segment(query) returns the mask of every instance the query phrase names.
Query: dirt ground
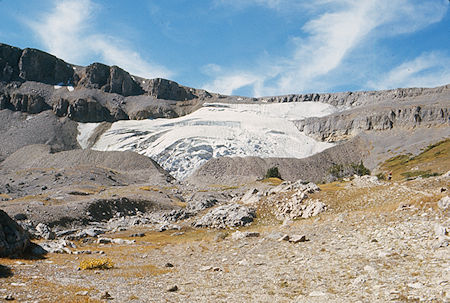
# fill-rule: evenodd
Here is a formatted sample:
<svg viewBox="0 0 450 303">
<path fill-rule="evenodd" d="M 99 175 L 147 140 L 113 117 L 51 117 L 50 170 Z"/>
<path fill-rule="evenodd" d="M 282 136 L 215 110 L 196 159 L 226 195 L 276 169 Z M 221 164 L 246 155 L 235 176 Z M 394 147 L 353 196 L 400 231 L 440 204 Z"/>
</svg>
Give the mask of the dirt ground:
<svg viewBox="0 0 450 303">
<path fill-rule="evenodd" d="M 313 195 L 328 205 L 328 210 L 317 217 L 284 223 L 260 218 L 249 227 L 239 230 L 258 232 L 260 236 L 233 240 L 233 230 L 213 230 L 184 228 L 180 231 L 155 232 L 152 226 L 143 226 L 104 236 L 137 241 L 125 244 L 96 244 L 95 239 L 76 243 L 71 254 L 49 254 L 43 259 L 0 259 L 0 299 L 14 299 L 19 302 L 286 302 L 450 302 L 450 258 L 447 233 L 450 227 L 448 212 L 439 208 L 436 202 L 448 194 L 450 179 L 446 177 L 431 177 L 426 179 L 376 184 L 358 184 L 352 181 L 322 185 L 322 191 Z M 79 270 L 82 261 L 107 260 L 114 264 L 111 269 Z M 284 235 L 305 235 L 308 241 L 297 243 L 278 240 Z M 144 237 L 129 237 L 136 233 L 145 233 Z M 92 254 L 73 254 L 88 249 Z"/>
</svg>

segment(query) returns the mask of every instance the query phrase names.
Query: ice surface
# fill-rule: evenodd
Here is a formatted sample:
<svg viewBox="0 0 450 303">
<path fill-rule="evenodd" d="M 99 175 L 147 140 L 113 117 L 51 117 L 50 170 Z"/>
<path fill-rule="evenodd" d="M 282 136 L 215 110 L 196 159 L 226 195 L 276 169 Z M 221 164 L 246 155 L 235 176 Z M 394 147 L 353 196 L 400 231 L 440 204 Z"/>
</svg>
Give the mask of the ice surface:
<svg viewBox="0 0 450 303">
<path fill-rule="evenodd" d="M 289 157 L 300 158 L 312 155 L 332 146 L 332 143 L 318 142 L 298 131 L 292 121 L 302 119 L 306 117 L 319 117 L 338 111 L 336 107 L 326 104 L 315 102 L 300 102 L 294 103 L 260 104 L 223 104 L 217 103 L 207 104 L 202 108 L 191 114 L 175 119 L 133 120 L 118 121 L 112 124 L 111 128 L 102 135 L 92 149 L 99 150 L 131 150 L 151 157 L 178 179 L 183 179 L 208 160 L 214 157 L 227 156 Z M 87 140 L 95 129 L 94 124 L 80 124 L 78 140 L 82 146 L 87 146 Z"/>
<path fill-rule="evenodd" d="M 78 123 L 78 133 L 77 140 L 82 149 L 86 149 L 88 145 L 88 140 L 94 132 L 96 128 L 101 123 Z"/>
</svg>

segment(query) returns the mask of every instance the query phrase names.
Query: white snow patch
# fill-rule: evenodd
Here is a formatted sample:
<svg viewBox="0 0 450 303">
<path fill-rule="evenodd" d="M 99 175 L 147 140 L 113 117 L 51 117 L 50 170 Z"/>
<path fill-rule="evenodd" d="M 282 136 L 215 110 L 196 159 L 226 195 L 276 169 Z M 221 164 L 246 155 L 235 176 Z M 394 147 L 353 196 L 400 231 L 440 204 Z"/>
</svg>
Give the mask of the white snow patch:
<svg viewBox="0 0 450 303">
<path fill-rule="evenodd" d="M 150 157 L 156 161 L 165 169 L 172 173 L 176 178 L 183 179 L 208 160 L 214 157 L 227 156 L 289 157 L 298 158 L 303 158 L 322 151 L 332 146 L 332 143 L 319 142 L 299 132 L 291 120 L 298 120 L 308 117 L 319 117 L 338 111 L 336 107 L 327 104 L 315 102 L 301 102 L 297 103 L 253 104 L 209 104 L 193 113 L 176 119 L 133 120 L 119 121 L 112 124 L 111 128 L 102 135 L 92 149 L 99 150 L 131 150 Z M 80 124 L 78 128 L 80 132 L 79 138 L 80 145 L 88 145 L 80 141 L 86 142 L 96 127 Z"/>
<path fill-rule="evenodd" d="M 100 123 L 78 123 L 78 131 L 77 140 L 82 149 L 86 149 L 88 145 L 88 141 L 90 137 L 91 137 L 98 125 L 102 124 Z"/>
<path fill-rule="evenodd" d="M 63 87 L 68 88 L 66 89 L 71 92 L 75 89 L 74 88 L 73 86 L 66 86 L 62 84 L 57 84 L 59 85 L 54 85 L 54 89 L 56 90 L 61 88 Z"/>
</svg>

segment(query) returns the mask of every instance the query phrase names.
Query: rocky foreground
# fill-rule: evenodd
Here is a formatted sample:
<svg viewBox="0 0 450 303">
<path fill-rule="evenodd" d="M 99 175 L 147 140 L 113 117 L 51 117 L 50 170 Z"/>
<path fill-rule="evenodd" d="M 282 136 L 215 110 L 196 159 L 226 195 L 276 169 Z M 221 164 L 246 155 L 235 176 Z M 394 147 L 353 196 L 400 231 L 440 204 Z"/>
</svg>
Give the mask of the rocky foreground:
<svg viewBox="0 0 450 303">
<path fill-rule="evenodd" d="M 450 134 L 449 106 L 450 85 L 433 88 L 409 88 L 384 91 L 294 95 L 257 98 L 225 96 L 183 86 L 169 80 L 136 78 L 118 67 L 94 63 L 85 67 L 69 64 L 51 55 L 35 49 L 21 49 L 0 43 L 0 300 L 23 302 L 261 302 L 450 302 L 449 206 Z M 144 138 L 152 133 L 147 129 L 122 133 L 130 151 L 95 151 L 90 149 L 120 120 L 133 120 L 182 117 L 194 112 L 207 103 L 254 105 L 293 102 L 307 107 L 307 102 L 319 102 L 337 109 L 326 116 L 293 117 L 293 128 L 321 142 L 333 142 L 335 146 L 303 159 L 281 158 L 233 157 L 232 146 L 227 147 L 227 157 L 211 158 L 201 150 L 213 151 L 212 145 L 202 144 L 185 153 L 175 145 L 161 151 L 160 157 L 153 160 L 137 153 L 158 136 Z M 165 159 L 173 154 L 174 149 L 182 160 L 191 154 L 201 154 L 208 161 L 186 179 L 177 180 L 161 167 Z M 275 178 L 263 179 L 272 168 L 277 168 L 285 182 Z M 83 122 L 97 122 L 95 129 Z M 369 173 L 369 168 L 375 176 L 353 176 Z"/>
<path fill-rule="evenodd" d="M 1 259 L 1 281 L 0 294 L 2 298 L 24 302 L 97 302 L 111 300 L 115 302 L 383 302 L 450 302 L 450 277 L 449 238 L 450 220 L 448 214 L 450 177 L 446 174 L 442 176 L 398 182 L 379 181 L 371 177 L 358 177 L 352 180 L 322 185 L 320 191 L 312 185 L 289 185 L 292 191 L 278 192 L 285 185 L 262 189 L 251 189 L 240 202 L 257 209 L 258 218 L 248 227 L 218 229 L 192 228 L 197 220 L 184 219 L 166 229 L 157 224 L 133 224 L 106 234 L 88 236 L 78 240 L 38 240 L 42 247 L 58 246 L 64 248 L 39 259 Z M 264 212 L 265 207 L 273 195 L 285 195 L 288 201 L 300 201 L 293 212 L 280 208 L 278 212 Z M 319 200 L 326 206 L 326 210 L 315 216 L 305 219 L 298 209 L 306 203 Z M 111 269 L 80 270 L 82 261 L 107 259 L 113 264 Z M 203 210 L 203 218 L 219 207 Z M 309 198 L 300 199 L 302 192 Z"/>
</svg>

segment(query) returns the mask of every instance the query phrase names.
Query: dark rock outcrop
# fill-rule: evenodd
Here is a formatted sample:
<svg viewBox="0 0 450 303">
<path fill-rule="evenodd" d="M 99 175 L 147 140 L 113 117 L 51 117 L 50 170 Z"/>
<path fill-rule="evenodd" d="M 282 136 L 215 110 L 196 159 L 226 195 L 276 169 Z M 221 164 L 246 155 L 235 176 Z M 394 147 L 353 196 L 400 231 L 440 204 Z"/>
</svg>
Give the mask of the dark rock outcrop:
<svg viewBox="0 0 450 303">
<path fill-rule="evenodd" d="M 147 82 L 145 89 L 149 95 L 153 96 L 158 99 L 174 100 L 179 101 L 191 100 L 192 99 L 197 98 L 197 96 L 193 94 L 194 90 L 180 85 L 176 82 L 159 78 L 155 78 L 157 79 L 152 79 Z"/>
<path fill-rule="evenodd" d="M 9 256 L 19 255 L 24 252 L 27 247 L 29 246 L 30 242 L 27 232 L 12 219 L 2 210 L 0 210 L 0 257 L 11 257 Z"/>
<path fill-rule="evenodd" d="M 111 115 L 108 109 L 102 105 L 93 98 L 84 99 L 80 98 L 68 106 L 67 111 L 67 116 L 71 119 L 75 121 L 82 122 L 101 122 L 106 121 L 110 122 L 115 120 Z"/>
<path fill-rule="evenodd" d="M 25 81 L 33 81 L 51 84 L 65 83 L 66 84 L 72 82 L 74 72 L 72 66 L 54 56 L 36 49 L 25 49 L 22 53 L 18 64 L 19 70 L 19 77 Z"/>
<path fill-rule="evenodd" d="M 93 63 L 85 68 L 81 74 L 80 79 L 77 83 L 77 86 L 96 89 L 100 89 L 105 92 L 112 93 L 116 93 L 125 96 L 131 96 L 143 94 L 143 91 L 139 84 L 135 82 L 129 73 L 116 66 L 109 66 L 99 63 Z"/>
<path fill-rule="evenodd" d="M 15 81 L 19 81 L 19 60 L 22 53 L 21 49 L 4 44 L 0 44 L 0 81 L 6 81 L 4 82 Z"/>
<path fill-rule="evenodd" d="M 35 94 L 28 94 L 14 93 L 11 98 L 9 102 L 9 106 L 4 107 L 0 107 L 1 109 L 7 108 L 18 111 L 26 112 L 32 114 L 36 114 L 46 110 L 51 109 L 51 107 L 47 104 L 42 96 Z"/>
</svg>

